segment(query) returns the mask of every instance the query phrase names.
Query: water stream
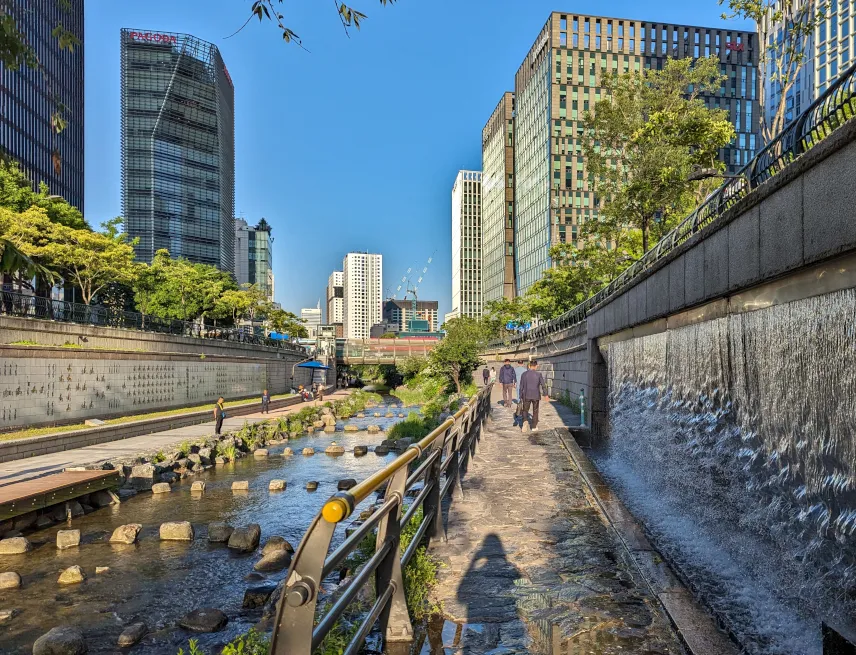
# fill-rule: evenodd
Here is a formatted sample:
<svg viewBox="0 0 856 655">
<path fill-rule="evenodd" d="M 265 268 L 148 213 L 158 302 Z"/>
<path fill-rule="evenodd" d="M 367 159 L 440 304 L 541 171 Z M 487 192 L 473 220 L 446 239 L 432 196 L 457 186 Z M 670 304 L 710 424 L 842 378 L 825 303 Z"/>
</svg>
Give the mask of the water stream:
<svg viewBox="0 0 856 655">
<path fill-rule="evenodd" d="M 0 628 L 0 654 L 31 654 L 33 641 L 55 625 L 68 624 L 83 629 L 91 653 L 117 653 L 116 639 L 126 625 L 143 620 L 155 632 L 130 651 L 155 655 L 174 655 L 191 635 L 174 627 L 177 620 L 193 609 L 209 606 L 223 610 L 231 619 L 225 631 L 197 637 L 207 653 L 258 622 L 260 612 L 240 609 L 245 589 L 261 582 L 245 580 L 261 554 L 237 554 L 222 545 L 207 542 L 207 523 L 222 520 L 236 527 L 257 522 L 262 529 L 262 543 L 271 535 L 281 535 L 296 547 L 309 523 L 342 478 L 364 479 L 396 455 L 379 456 L 372 452 L 358 458 L 353 455 L 353 445 L 378 445 L 386 435 L 338 432 L 294 438 L 288 444 L 297 454 L 307 445 L 317 450 L 314 456 L 279 457 L 284 446 L 272 447 L 269 459 L 245 458 L 176 483 L 168 495 L 140 494 L 116 506 L 105 508 L 74 520 L 71 527 L 82 530 L 82 545 L 64 552 L 55 549 L 56 531 L 69 526 L 60 525 L 27 535 L 34 544 L 34 551 L 22 556 L 4 556 L 0 569 L 17 571 L 24 580 L 21 590 L 0 591 L 0 609 L 15 608 L 22 612 Z M 168 521 L 191 521 L 196 533 L 193 543 L 161 542 L 158 537 L 159 524 Z M 144 527 L 136 546 L 114 546 L 107 542 L 114 528 L 127 523 L 141 523 Z M 61 569 L 74 565 L 81 566 L 88 578 L 83 584 L 61 587 L 56 582 Z M 362 428 L 374 423 L 386 429 L 400 418 L 348 419 Z M 322 452 L 333 440 L 346 449 L 346 455 L 331 457 Z M 275 478 L 286 479 L 288 488 L 282 492 L 268 492 L 268 482 Z M 236 480 L 249 480 L 250 492 L 233 493 L 230 484 Z M 207 483 L 204 495 L 190 495 L 191 482 L 202 479 Z M 370 411 L 407 413 L 417 408 L 380 407 Z M 320 481 L 318 492 L 308 492 L 304 486 L 311 480 Z M 286 573 L 264 574 L 267 581 L 278 582 Z M 109 573 L 95 575 L 96 566 L 110 566 Z M 344 537 L 339 529 L 335 541 Z"/>
<path fill-rule="evenodd" d="M 763 655 L 820 655 L 820 621 L 830 621 L 844 630 L 856 632 L 856 371 L 856 291 L 846 290 L 608 345 L 611 436 L 593 455 L 600 468 L 630 508 L 644 523 L 658 545 L 749 653 Z"/>
</svg>

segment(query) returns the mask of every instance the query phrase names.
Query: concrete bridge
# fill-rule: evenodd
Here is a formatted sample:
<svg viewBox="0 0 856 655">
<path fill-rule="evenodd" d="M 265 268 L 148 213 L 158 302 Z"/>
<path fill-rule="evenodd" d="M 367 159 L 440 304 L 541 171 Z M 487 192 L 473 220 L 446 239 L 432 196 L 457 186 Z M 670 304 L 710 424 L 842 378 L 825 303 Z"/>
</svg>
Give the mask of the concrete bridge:
<svg viewBox="0 0 856 655">
<path fill-rule="evenodd" d="M 343 339 L 337 340 L 336 356 L 337 363 L 348 365 L 395 365 L 411 357 L 424 358 L 437 343 L 437 339 L 407 338 L 399 339 Z"/>
</svg>

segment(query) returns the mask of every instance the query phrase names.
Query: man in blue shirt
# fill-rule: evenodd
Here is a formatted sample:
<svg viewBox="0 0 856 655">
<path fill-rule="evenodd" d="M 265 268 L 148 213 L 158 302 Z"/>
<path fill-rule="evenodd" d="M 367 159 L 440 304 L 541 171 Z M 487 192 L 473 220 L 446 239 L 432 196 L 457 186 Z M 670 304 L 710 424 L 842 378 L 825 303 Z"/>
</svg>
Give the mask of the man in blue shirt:
<svg viewBox="0 0 856 655">
<path fill-rule="evenodd" d="M 499 381 L 502 386 L 502 395 L 503 397 L 502 404 L 507 407 L 511 407 L 515 385 L 517 381 L 517 376 L 515 370 L 510 364 L 510 360 L 505 358 L 504 364 L 499 371 L 498 377 Z"/>
</svg>

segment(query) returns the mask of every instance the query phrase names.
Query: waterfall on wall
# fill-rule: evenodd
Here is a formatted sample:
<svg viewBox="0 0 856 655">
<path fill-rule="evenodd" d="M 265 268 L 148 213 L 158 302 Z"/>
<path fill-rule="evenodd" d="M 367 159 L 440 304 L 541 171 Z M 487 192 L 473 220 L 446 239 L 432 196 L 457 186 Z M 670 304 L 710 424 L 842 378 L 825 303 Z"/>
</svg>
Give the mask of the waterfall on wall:
<svg viewBox="0 0 856 655">
<path fill-rule="evenodd" d="M 848 628 L 856 624 L 856 370 L 856 291 L 845 290 L 608 345 L 611 437 L 596 457 L 605 474 L 622 492 L 628 505 L 642 518 L 661 547 L 751 653 L 819 653 L 820 620 L 827 620 Z"/>
</svg>

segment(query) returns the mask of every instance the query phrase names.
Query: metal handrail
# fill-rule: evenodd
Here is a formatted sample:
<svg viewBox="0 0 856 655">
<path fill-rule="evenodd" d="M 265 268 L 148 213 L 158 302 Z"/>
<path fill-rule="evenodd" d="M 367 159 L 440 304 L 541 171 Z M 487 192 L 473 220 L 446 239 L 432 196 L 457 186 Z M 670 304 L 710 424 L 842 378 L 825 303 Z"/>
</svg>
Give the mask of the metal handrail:
<svg viewBox="0 0 856 655">
<path fill-rule="evenodd" d="M 0 292 L 0 314 L 18 317 L 123 329 L 127 329 L 188 337 L 245 343 L 270 347 L 302 353 L 306 352 L 305 348 L 282 340 L 259 336 L 240 329 L 231 328 L 223 329 L 206 326 L 193 322 L 174 319 L 164 319 L 136 312 L 130 312 L 102 306 L 69 302 L 4 290 Z"/>
<path fill-rule="evenodd" d="M 311 655 L 342 616 L 353 600 L 374 574 L 376 601 L 361 621 L 345 652 L 356 654 L 376 623 L 387 644 L 413 640 L 413 631 L 407 609 L 402 571 L 423 541 L 443 534 L 441 504 L 445 496 L 460 490 L 460 479 L 481 435 L 481 429 L 489 411 L 492 385 L 487 385 L 451 417 L 380 470 L 346 491 L 340 491 L 329 499 L 311 523 L 298 547 L 288 572 L 286 587 L 278 603 L 270 653 L 274 655 Z M 339 596 L 321 616 L 316 616 L 322 581 L 337 570 L 375 528 L 377 532 L 375 553 L 350 580 L 339 589 Z M 330 547 L 336 527 L 352 515 L 356 507 L 385 485 L 384 503 L 331 554 Z M 423 517 L 406 551 L 401 553 L 400 532 L 422 507 Z M 405 495 L 421 481 L 423 486 L 404 512 Z M 424 456 L 424 460 L 412 472 L 410 465 Z"/>
<path fill-rule="evenodd" d="M 515 337 L 495 340 L 488 344 L 489 348 L 515 345 L 539 339 L 581 323 L 595 307 L 621 293 L 626 286 L 649 269 L 658 261 L 690 239 L 696 233 L 722 218 L 730 209 L 757 187 L 780 173 L 788 166 L 856 115 L 856 64 L 853 64 L 795 120 L 790 123 L 760 151 L 733 178 L 726 181 L 698 207 L 641 257 L 599 291 L 567 312 Z"/>
</svg>

